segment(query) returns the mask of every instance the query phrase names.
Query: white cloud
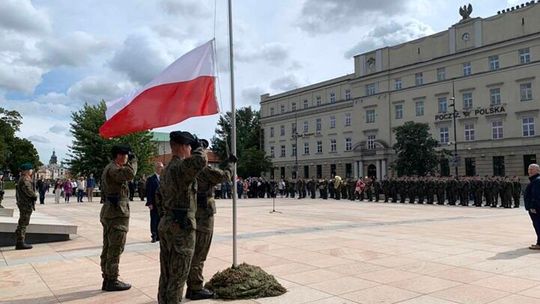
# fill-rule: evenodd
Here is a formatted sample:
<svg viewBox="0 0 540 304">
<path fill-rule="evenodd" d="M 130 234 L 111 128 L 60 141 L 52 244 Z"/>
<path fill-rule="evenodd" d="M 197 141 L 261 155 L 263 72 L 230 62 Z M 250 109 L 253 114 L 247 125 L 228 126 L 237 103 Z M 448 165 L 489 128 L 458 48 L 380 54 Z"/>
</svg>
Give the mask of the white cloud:
<svg viewBox="0 0 540 304">
<path fill-rule="evenodd" d="M 95 104 L 103 100 L 108 101 L 122 96 L 135 89 L 135 85 L 131 82 L 119 79 L 111 75 L 105 77 L 97 76 L 90 76 L 85 78 L 71 86 L 67 92 L 67 96 L 72 99 L 84 103 Z"/>
<path fill-rule="evenodd" d="M 266 43 L 259 47 L 249 49 L 243 48 L 240 49 L 237 56 L 237 60 L 241 62 L 250 62 L 259 60 L 272 65 L 282 65 L 289 57 L 289 53 L 288 49 L 284 44 L 278 43 Z"/>
<path fill-rule="evenodd" d="M 108 48 L 108 43 L 95 37 L 88 33 L 80 31 L 76 31 L 70 33 L 64 37 L 56 37 L 44 40 L 38 43 L 37 46 L 42 50 L 42 62 L 48 66 L 60 66 L 64 65 L 71 66 L 80 66 L 88 63 L 94 55 L 100 53 Z"/>
<path fill-rule="evenodd" d="M 273 90 L 281 92 L 290 90 L 295 89 L 301 86 L 301 85 L 296 76 L 294 75 L 287 75 L 282 77 L 281 77 L 274 80 L 270 83 L 270 86 Z"/>
<path fill-rule="evenodd" d="M 64 132 L 68 131 L 68 127 L 65 126 L 60 124 L 56 124 L 49 128 L 49 132 L 57 134 L 66 133 Z"/>
<path fill-rule="evenodd" d="M 50 143 L 50 140 L 47 138 L 43 136 L 39 135 L 31 135 L 33 136 L 29 136 L 27 139 L 34 143 Z"/>
<path fill-rule="evenodd" d="M 0 3 L 0 28 L 9 31 L 23 32 L 27 33 L 38 34 L 50 31 L 50 22 L 47 14 L 43 11 L 37 10 L 33 5 L 30 0 L 2 0 Z"/>
<path fill-rule="evenodd" d="M 2 57 L 2 52 L 0 52 L 0 87 L 9 90 L 21 91 L 28 93 L 32 92 L 37 85 L 41 82 L 41 77 L 44 71 L 42 68 L 37 67 L 26 64 L 15 59 L 12 60 L 8 57 Z"/>
<path fill-rule="evenodd" d="M 247 105 L 255 105 L 259 104 L 261 95 L 265 93 L 265 89 L 262 88 L 257 86 L 255 87 L 249 87 L 241 91 L 241 100 L 242 104 Z"/>
<path fill-rule="evenodd" d="M 160 4 L 163 10 L 167 13 L 173 15 L 177 15 L 185 17 L 194 18 L 206 18 L 211 17 L 213 13 L 209 5 L 209 1 L 193 0 L 180 0 L 182 1 L 174 0 L 161 0 Z"/>
</svg>

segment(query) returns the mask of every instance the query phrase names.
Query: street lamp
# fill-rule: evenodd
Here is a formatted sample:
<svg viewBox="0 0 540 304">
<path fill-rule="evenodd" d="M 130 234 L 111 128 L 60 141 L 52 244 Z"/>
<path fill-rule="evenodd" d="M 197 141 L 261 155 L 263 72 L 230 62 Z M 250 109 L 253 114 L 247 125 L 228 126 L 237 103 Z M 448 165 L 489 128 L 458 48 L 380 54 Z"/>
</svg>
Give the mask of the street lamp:
<svg viewBox="0 0 540 304">
<path fill-rule="evenodd" d="M 295 164 L 293 168 L 294 176 L 295 179 L 298 178 L 298 135 L 299 135 L 297 129 L 298 131 L 298 126 L 297 113 L 295 109 L 295 125 L 294 132 L 293 136 L 295 140 Z"/>
<path fill-rule="evenodd" d="M 455 175 L 456 179 L 459 179 L 458 167 L 458 163 L 457 142 L 456 121 L 456 119 L 458 111 L 456 110 L 455 99 L 455 94 L 454 81 L 452 81 L 452 96 L 450 99 L 453 103 L 449 106 L 453 108 L 453 116 L 452 114 L 453 119 L 453 123 L 454 143 L 454 149 L 453 162 L 455 169 Z"/>
</svg>

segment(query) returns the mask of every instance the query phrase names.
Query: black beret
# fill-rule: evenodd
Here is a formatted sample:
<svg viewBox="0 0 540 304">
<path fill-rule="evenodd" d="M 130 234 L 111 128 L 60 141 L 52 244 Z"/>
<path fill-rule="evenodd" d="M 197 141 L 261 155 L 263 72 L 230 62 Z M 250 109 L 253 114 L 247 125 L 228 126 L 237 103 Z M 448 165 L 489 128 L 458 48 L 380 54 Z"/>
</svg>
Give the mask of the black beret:
<svg viewBox="0 0 540 304">
<path fill-rule="evenodd" d="M 111 154 L 114 158 L 118 154 L 123 154 L 125 155 L 130 153 L 131 152 L 131 148 L 129 145 L 121 144 L 117 144 L 119 145 L 114 145 L 111 150 Z"/>
<path fill-rule="evenodd" d="M 21 165 L 20 168 L 23 171 L 25 171 L 33 169 L 33 165 L 30 163 L 25 163 Z"/>
<path fill-rule="evenodd" d="M 186 131 L 174 131 L 170 133 L 170 141 L 179 144 L 185 144 L 189 145 L 195 141 L 195 137 L 190 133 Z"/>
</svg>

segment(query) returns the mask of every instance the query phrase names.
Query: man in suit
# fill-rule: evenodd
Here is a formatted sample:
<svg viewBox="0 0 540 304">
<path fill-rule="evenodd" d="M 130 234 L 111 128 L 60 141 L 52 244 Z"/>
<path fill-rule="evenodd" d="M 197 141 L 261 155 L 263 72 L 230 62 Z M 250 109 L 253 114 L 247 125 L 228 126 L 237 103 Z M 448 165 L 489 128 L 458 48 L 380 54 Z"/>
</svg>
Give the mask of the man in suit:
<svg viewBox="0 0 540 304">
<path fill-rule="evenodd" d="M 146 195 L 147 201 L 145 205 L 149 207 L 150 213 L 150 219 L 151 241 L 153 243 L 159 241 L 158 228 L 159 221 L 160 217 L 156 204 L 156 200 L 155 196 L 160 184 L 160 176 L 164 168 L 163 162 L 156 162 L 154 169 L 155 173 L 147 179 L 146 184 Z"/>
</svg>

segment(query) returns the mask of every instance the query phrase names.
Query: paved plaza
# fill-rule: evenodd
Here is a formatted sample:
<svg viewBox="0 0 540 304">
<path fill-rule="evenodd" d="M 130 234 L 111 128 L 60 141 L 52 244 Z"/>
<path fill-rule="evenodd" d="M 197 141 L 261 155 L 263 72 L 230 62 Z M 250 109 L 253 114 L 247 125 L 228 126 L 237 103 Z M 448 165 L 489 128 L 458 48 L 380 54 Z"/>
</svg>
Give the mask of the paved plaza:
<svg viewBox="0 0 540 304">
<path fill-rule="evenodd" d="M 401 303 L 405 304 L 484 303 L 540 303 L 540 252 L 526 249 L 535 239 L 530 219 L 523 209 L 507 209 L 359 202 L 311 199 L 277 199 L 276 206 L 277 213 L 272 213 L 272 199 L 239 200 L 238 217 L 238 260 L 260 266 L 275 276 L 289 290 L 284 296 L 231 303 L 315 303 L 322 304 L 345 303 Z M 134 285 L 130 291 L 109 293 L 102 292 L 99 262 L 102 234 L 99 218 L 100 202 L 86 203 L 54 204 L 49 196 L 45 205 L 37 205 L 37 212 L 77 224 L 78 232 L 70 241 L 35 245 L 30 251 L 15 251 L 11 246 L 0 249 L 0 303 L 155 303 L 159 273 L 159 243 L 150 243 L 148 210 L 141 201 L 131 203 L 131 220 L 126 249 L 121 259 L 120 269 L 121 279 Z M 232 262 L 232 212 L 230 200 L 219 200 L 214 241 L 204 270 L 208 280 L 215 272 L 229 267 Z M 13 192 L 7 192 L 6 207 L 14 207 Z M 199 303 L 212 303 L 220 301 L 199 301 Z"/>
</svg>

